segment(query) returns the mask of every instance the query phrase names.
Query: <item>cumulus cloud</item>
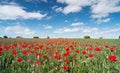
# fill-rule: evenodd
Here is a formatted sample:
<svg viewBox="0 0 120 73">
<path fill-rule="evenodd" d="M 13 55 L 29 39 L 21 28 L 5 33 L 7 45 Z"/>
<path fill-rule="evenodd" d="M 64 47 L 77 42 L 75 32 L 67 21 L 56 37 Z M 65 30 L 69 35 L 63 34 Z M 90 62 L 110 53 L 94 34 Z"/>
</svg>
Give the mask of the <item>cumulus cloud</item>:
<svg viewBox="0 0 120 73">
<path fill-rule="evenodd" d="M 57 0 L 57 2 L 62 3 L 68 4 L 67 5 L 67 6 L 63 8 L 60 7 L 55 9 L 56 10 L 65 14 L 73 13 L 81 11 L 82 7 L 85 6 L 90 5 L 90 2 L 87 0 Z"/>
<path fill-rule="evenodd" d="M 35 33 L 36 32 L 26 27 L 24 27 L 20 25 L 16 25 L 14 26 L 8 26 L 4 29 L 5 33 L 15 34 L 16 35 L 34 35 Z"/>
<path fill-rule="evenodd" d="M 92 18 L 100 18 L 109 16 L 110 13 L 120 12 L 120 3 L 119 5 L 120 1 L 120 0 L 96 0 L 98 1 L 94 4 L 92 4 L 91 9 L 92 14 Z"/>
<path fill-rule="evenodd" d="M 15 20 L 20 18 L 25 19 L 39 19 L 39 20 L 46 16 L 46 14 L 42 14 L 38 12 L 28 12 L 24 10 L 26 8 L 16 5 L 0 5 L 0 20 Z"/>
<path fill-rule="evenodd" d="M 92 14 L 93 14 L 92 17 L 95 18 L 99 18 L 108 16 L 110 13 L 119 12 L 120 12 L 120 4 L 119 6 L 120 0 L 57 0 L 57 2 L 62 3 L 64 3 L 68 5 L 64 7 L 62 12 L 66 14 L 73 12 L 77 12 L 81 11 L 82 8 L 86 6 L 90 6 Z"/>
</svg>

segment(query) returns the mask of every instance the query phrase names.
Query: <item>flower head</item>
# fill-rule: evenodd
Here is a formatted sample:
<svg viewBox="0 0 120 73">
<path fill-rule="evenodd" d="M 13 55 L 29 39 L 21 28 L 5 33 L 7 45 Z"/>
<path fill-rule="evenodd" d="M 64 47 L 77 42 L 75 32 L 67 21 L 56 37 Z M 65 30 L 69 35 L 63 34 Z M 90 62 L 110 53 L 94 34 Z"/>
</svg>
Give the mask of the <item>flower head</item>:
<svg viewBox="0 0 120 73">
<path fill-rule="evenodd" d="M 18 58 L 17 61 L 20 62 L 22 61 L 22 58 Z"/>
<path fill-rule="evenodd" d="M 116 62 L 117 61 L 117 57 L 114 55 L 110 55 L 109 58 L 110 61 L 112 62 L 112 61 Z"/>
</svg>

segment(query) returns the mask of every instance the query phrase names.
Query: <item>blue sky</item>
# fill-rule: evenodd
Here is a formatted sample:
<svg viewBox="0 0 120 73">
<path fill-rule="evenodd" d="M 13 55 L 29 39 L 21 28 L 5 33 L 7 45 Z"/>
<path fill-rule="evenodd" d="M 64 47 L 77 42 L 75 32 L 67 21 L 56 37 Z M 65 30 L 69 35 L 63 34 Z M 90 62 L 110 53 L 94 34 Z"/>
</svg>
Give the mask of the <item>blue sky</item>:
<svg viewBox="0 0 120 73">
<path fill-rule="evenodd" d="M 94 38 L 100 38 L 98 37 L 109 38 L 118 38 L 120 34 L 120 0 L 0 0 L 0 35 L 1 37 L 5 35 L 9 36 L 10 37 L 22 36 L 23 37 L 32 37 L 34 36 L 45 37 L 49 36 L 53 38 L 81 38 L 85 35 L 89 35 Z"/>
</svg>

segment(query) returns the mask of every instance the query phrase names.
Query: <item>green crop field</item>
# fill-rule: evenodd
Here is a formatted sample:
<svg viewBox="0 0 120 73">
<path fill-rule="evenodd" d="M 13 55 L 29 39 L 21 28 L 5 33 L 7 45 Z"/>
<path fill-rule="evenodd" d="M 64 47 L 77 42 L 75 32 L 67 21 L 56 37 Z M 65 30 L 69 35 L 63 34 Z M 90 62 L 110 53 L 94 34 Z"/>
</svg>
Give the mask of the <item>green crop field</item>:
<svg viewBox="0 0 120 73">
<path fill-rule="evenodd" d="M 61 38 L 57 39 L 0 39 L 0 73 L 120 73 L 120 39 L 64 39 Z"/>
</svg>

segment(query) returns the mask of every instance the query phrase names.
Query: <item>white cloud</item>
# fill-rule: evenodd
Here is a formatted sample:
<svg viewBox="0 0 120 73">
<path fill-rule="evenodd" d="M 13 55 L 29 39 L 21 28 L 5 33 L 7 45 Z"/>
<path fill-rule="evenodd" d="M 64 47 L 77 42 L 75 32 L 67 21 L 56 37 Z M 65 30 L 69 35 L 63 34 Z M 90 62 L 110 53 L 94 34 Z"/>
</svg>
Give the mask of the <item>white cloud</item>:
<svg viewBox="0 0 120 73">
<path fill-rule="evenodd" d="M 25 19 L 41 19 L 46 16 L 46 14 L 42 14 L 38 12 L 28 12 L 24 10 L 26 8 L 16 5 L 0 5 L 0 20 L 15 20 L 20 18 Z"/>
<path fill-rule="evenodd" d="M 110 28 L 112 29 L 108 28 L 110 29 L 103 30 L 98 33 L 103 34 L 116 32 L 119 32 L 120 30 L 120 28 Z"/>
<path fill-rule="evenodd" d="M 21 35 L 31 35 L 35 34 L 35 31 L 34 31 L 30 29 L 19 25 L 14 25 L 16 26 L 7 26 L 4 31 L 6 32 L 4 33 L 10 33 L 8 34 L 12 33 L 10 34 Z"/>
<path fill-rule="evenodd" d="M 99 30 L 98 28 L 94 27 L 85 27 L 80 29 L 82 33 L 91 33 L 98 34 Z"/>
<path fill-rule="evenodd" d="M 78 32 L 78 31 L 82 33 L 88 33 L 95 32 L 97 34 L 99 30 L 99 29 L 94 27 L 90 27 L 84 26 L 85 27 L 81 27 L 77 28 L 78 27 L 74 28 L 69 28 L 63 27 L 65 28 L 60 28 L 54 31 L 54 33 L 63 33 L 74 32 Z"/>
<path fill-rule="evenodd" d="M 70 28 L 65 28 L 67 27 L 57 29 L 53 32 L 56 33 L 67 33 L 78 32 L 82 34 L 91 34 L 89 35 L 93 34 L 92 35 L 94 34 L 94 36 L 99 35 L 103 36 L 103 35 L 107 34 L 105 35 L 110 34 L 114 34 L 119 32 L 120 30 L 120 28 L 115 28 L 117 27 L 111 28 L 106 28 L 108 29 L 103 28 L 99 29 L 101 28 L 94 27 L 82 26 L 83 27 Z"/>
<path fill-rule="evenodd" d="M 52 29 L 53 27 L 49 25 L 43 25 L 44 29 Z"/>
<path fill-rule="evenodd" d="M 97 19 L 96 23 L 98 24 L 105 23 L 110 21 L 110 18 L 104 18 L 106 19 L 103 18 L 99 18 L 101 19 Z"/>
<path fill-rule="evenodd" d="M 120 3 L 119 5 L 120 1 L 120 0 L 97 0 L 97 3 L 93 4 L 92 4 L 91 8 L 92 14 L 92 18 L 100 18 L 109 16 L 110 13 L 120 12 Z"/>
<path fill-rule="evenodd" d="M 120 12 L 120 4 L 119 6 L 120 0 L 57 0 L 57 2 L 62 3 L 64 3 L 68 5 L 64 7 L 62 11 L 65 15 L 66 14 L 73 12 L 80 12 L 82 8 L 86 6 L 90 6 L 91 7 L 92 17 L 93 18 L 100 18 L 108 16 L 110 13 L 119 12 Z"/>
<path fill-rule="evenodd" d="M 74 29 L 66 28 L 60 28 L 56 30 L 55 29 L 54 33 L 64 33 L 71 32 L 75 32 L 79 31 L 79 28 L 72 28 Z"/>
<path fill-rule="evenodd" d="M 91 18 L 96 19 L 97 19 L 97 21 L 99 24 L 103 22 L 107 22 L 111 20 L 107 18 L 109 17 L 108 16 L 112 13 L 120 12 L 120 0 L 57 0 L 57 2 L 62 3 L 68 5 L 63 8 L 59 7 L 55 8 L 55 11 L 57 8 L 57 12 L 61 12 L 65 14 L 73 13 L 78 12 L 80 12 L 81 11 L 83 7 L 89 6 L 91 10 L 90 13 L 91 11 Z"/>
<path fill-rule="evenodd" d="M 62 3 L 68 4 L 67 5 L 67 6 L 63 8 L 60 8 L 59 11 L 65 14 L 73 13 L 78 12 L 80 12 L 83 6 L 87 6 L 91 4 L 89 0 L 57 0 L 57 2 Z"/>
<path fill-rule="evenodd" d="M 60 10 L 65 14 L 74 13 L 75 12 L 79 12 L 81 9 L 81 7 L 74 5 L 75 6 L 71 5 L 66 6 L 63 10 L 64 11 Z"/>
<path fill-rule="evenodd" d="M 85 24 L 82 22 L 75 22 L 77 23 L 72 23 L 71 26 L 81 26 Z"/>
</svg>

